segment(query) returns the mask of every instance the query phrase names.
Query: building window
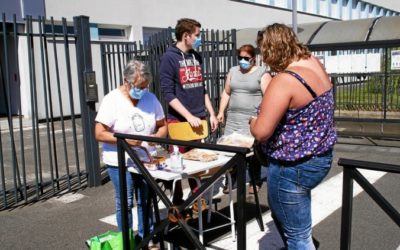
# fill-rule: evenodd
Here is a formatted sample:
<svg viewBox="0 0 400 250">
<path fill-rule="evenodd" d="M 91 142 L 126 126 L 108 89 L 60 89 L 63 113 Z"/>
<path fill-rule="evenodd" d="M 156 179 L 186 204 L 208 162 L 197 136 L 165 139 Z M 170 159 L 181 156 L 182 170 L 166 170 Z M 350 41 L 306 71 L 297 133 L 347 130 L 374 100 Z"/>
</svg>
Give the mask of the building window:
<svg viewBox="0 0 400 250">
<path fill-rule="evenodd" d="M 53 26 L 49 24 L 46 24 L 44 28 L 44 32 L 47 33 L 53 33 L 53 31 L 57 34 L 63 34 L 64 32 L 64 27 L 61 25 L 55 25 Z M 72 26 L 67 26 L 67 34 L 74 34 L 74 27 Z"/>
<path fill-rule="evenodd" d="M 109 28 L 98 28 L 98 32 L 99 36 L 116 37 L 125 37 L 125 29 Z"/>
</svg>

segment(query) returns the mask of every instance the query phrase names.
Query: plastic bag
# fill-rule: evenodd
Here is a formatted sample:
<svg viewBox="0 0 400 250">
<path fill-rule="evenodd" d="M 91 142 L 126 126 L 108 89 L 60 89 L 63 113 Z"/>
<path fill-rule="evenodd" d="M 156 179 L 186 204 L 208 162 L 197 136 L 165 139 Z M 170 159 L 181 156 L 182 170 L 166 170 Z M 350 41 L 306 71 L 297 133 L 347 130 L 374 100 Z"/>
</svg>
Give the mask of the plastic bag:
<svg viewBox="0 0 400 250">
<path fill-rule="evenodd" d="M 86 243 L 89 247 L 90 250 L 118 250 L 123 249 L 123 237 L 122 232 L 117 232 L 109 231 L 101 235 L 92 237 L 92 238 L 86 241 Z M 132 230 L 129 230 L 130 249 L 134 249 L 136 244 L 134 239 Z"/>
</svg>

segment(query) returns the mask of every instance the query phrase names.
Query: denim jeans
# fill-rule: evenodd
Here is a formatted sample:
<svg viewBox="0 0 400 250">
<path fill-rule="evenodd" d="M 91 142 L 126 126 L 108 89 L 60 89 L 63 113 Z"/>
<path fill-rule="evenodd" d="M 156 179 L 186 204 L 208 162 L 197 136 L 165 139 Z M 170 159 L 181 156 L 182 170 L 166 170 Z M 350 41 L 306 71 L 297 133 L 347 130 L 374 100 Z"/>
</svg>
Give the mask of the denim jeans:
<svg viewBox="0 0 400 250">
<path fill-rule="evenodd" d="M 137 209 L 138 225 L 138 232 L 139 236 L 143 238 L 144 232 L 144 213 L 147 206 L 148 198 L 148 188 L 147 184 L 142 176 L 135 176 L 131 173 L 127 171 L 126 174 L 127 192 L 128 214 L 128 224 L 129 228 L 132 228 L 132 219 L 133 197 L 133 193 L 135 189 Z M 122 231 L 121 216 L 120 191 L 119 184 L 119 174 L 118 167 L 111 166 L 107 166 L 107 170 L 111 180 L 114 186 L 115 192 L 115 202 L 117 222 L 119 231 Z M 149 214 L 149 231 L 151 232 L 153 229 L 153 218 L 152 209 L 150 209 Z"/>
<path fill-rule="evenodd" d="M 294 249 L 304 250 L 309 249 L 315 249 L 312 239 L 311 194 L 311 190 L 319 184 L 328 173 L 330 169 L 332 160 L 332 150 L 320 156 L 316 156 L 307 160 L 289 164 L 271 159 L 268 170 L 267 186 L 268 190 L 268 202 L 276 225 L 282 236 L 286 246 L 289 250 Z"/>
</svg>

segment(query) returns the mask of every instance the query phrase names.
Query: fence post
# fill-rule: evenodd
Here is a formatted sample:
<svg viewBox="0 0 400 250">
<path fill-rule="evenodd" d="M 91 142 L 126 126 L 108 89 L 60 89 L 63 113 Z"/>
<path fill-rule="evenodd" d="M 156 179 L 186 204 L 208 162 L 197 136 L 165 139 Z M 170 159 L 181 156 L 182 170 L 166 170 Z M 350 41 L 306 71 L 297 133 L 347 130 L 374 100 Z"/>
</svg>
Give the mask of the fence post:
<svg viewBox="0 0 400 250">
<path fill-rule="evenodd" d="M 90 187 L 99 186 L 101 183 L 99 149 L 98 143 L 95 139 L 94 128 L 96 112 L 95 104 L 98 100 L 98 95 L 97 86 L 95 78 L 95 73 L 92 67 L 92 60 L 89 23 L 89 17 L 85 16 L 74 16 L 74 30 L 76 37 L 76 54 L 78 77 L 80 99 L 81 115 L 85 159 L 86 169 L 88 176 L 87 186 Z"/>
<path fill-rule="evenodd" d="M 351 249 L 351 237 L 352 217 L 353 195 L 353 181 L 352 172 L 353 170 L 348 168 L 344 166 L 343 171 L 343 184 L 342 203 L 341 226 L 340 249 L 345 250 Z"/>
</svg>

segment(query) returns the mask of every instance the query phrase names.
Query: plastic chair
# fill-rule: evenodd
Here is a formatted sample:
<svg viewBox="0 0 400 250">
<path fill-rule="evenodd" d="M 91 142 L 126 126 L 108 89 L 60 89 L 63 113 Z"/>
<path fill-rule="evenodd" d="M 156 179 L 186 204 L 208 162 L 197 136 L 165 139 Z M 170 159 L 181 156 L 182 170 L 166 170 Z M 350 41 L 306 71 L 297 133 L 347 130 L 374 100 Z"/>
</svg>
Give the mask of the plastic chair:
<svg viewBox="0 0 400 250">
<path fill-rule="evenodd" d="M 211 186 L 209 198 L 208 196 L 207 200 L 208 206 L 207 223 L 210 223 L 211 219 L 211 213 L 214 212 L 224 217 L 229 220 L 229 223 L 225 224 L 205 230 L 203 226 L 202 207 L 201 199 L 197 199 L 198 210 L 199 208 L 198 219 L 199 223 L 197 231 L 194 227 L 193 229 L 199 233 L 199 239 L 201 243 L 204 243 L 204 232 L 210 231 L 224 226 L 231 225 L 232 238 L 234 242 L 236 239 L 234 213 L 232 194 L 232 182 L 231 177 L 229 171 L 227 170 L 226 175 L 228 179 L 229 195 L 230 216 L 229 218 L 223 214 L 212 208 L 212 202 L 214 187 L 214 185 Z M 168 124 L 168 128 L 169 136 L 172 139 L 189 141 L 190 140 L 202 140 L 208 136 L 208 125 L 207 121 L 203 120 L 201 127 L 193 129 L 188 122 L 172 123 Z M 198 186 L 202 185 L 201 184 L 200 178 L 206 178 L 211 177 L 219 168 L 215 168 L 210 170 L 187 177 L 189 179 L 194 179 Z M 174 179 L 171 195 L 175 194 L 174 193 L 175 181 Z M 219 177 L 223 178 L 224 176 Z"/>
</svg>

